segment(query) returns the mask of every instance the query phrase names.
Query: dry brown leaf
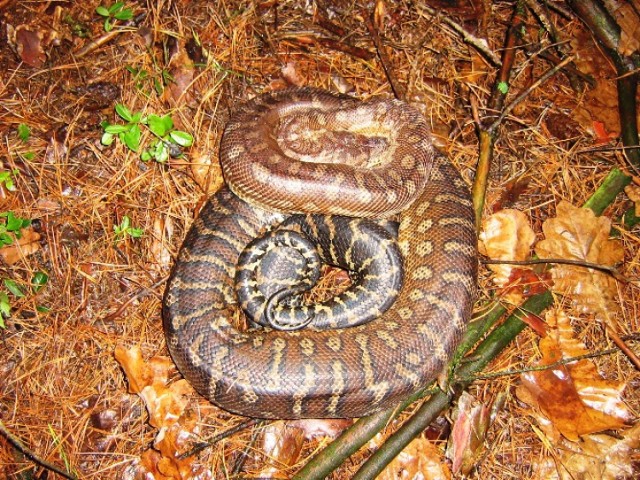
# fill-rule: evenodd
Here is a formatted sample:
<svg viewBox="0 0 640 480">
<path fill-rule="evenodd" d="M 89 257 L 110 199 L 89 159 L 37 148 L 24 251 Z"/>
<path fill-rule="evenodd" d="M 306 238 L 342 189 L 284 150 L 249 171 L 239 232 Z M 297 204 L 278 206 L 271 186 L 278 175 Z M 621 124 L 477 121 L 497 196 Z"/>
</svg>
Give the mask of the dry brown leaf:
<svg viewBox="0 0 640 480">
<path fill-rule="evenodd" d="M 376 479 L 381 480 L 448 480 L 452 478 L 451 473 L 443 458 L 442 452 L 429 441 L 422 437 L 418 437 L 411 442 L 384 470 Z"/>
<path fill-rule="evenodd" d="M 447 447 L 446 455 L 452 462 L 452 469 L 455 474 L 461 473 L 465 475 L 469 473 L 475 465 L 477 461 L 484 452 L 484 444 L 486 435 L 490 422 L 490 411 L 486 405 L 479 404 L 472 395 L 463 392 L 458 402 L 454 415 L 454 423 Z"/>
<path fill-rule="evenodd" d="M 538 371 L 524 373 L 521 378 L 526 391 L 520 389 L 517 394 L 525 402 L 540 409 L 558 431 L 571 441 L 578 441 L 580 436 L 609 429 L 617 429 L 625 426 L 632 416 L 620 397 L 626 384 L 612 380 L 605 380 L 598 372 L 592 361 L 584 359 L 579 361 Z M 543 357 L 537 365 L 543 366 L 552 364 L 560 360 L 582 355 L 587 352 L 583 344 L 576 340 L 567 317 L 561 312 L 548 312 L 547 319 L 548 324 L 557 324 L 557 328 L 549 331 L 546 338 L 540 339 L 540 347 Z"/>
<path fill-rule="evenodd" d="M 38 68 L 43 66 L 46 58 L 42 43 L 43 43 L 44 33 L 40 30 L 35 31 L 33 27 L 25 25 L 19 25 L 15 30 L 14 45 L 20 58 L 25 64 Z"/>
<path fill-rule="evenodd" d="M 148 412 L 150 424 L 160 430 L 154 442 L 154 449 L 150 449 L 142 454 L 139 467 L 141 475 L 151 475 L 157 479 L 169 479 L 184 480 L 198 478 L 205 480 L 212 477 L 211 472 L 197 463 L 194 457 L 179 459 L 177 455 L 185 449 L 186 443 L 197 429 L 196 419 L 185 410 L 188 402 L 188 397 L 193 391 L 192 387 L 183 379 L 168 384 L 170 372 L 175 368 L 170 358 L 156 356 L 145 362 L 138 346 L 127 349 L 119 345 L 115 348 L 115 356 L 129 378 L 130 392 L 139 394 L 145 403 Z"/>
<path fill-rule="evenodd" d="M 13 244 L 0 248 L 0 256 L 6 265 L 12 265 L 32 254 L 36 252 L 40 249 L 39 241 L 41 237 L 39 233 L 35 231 L 32 227 L 29 227 L 21 230 L 21 237 L 15 240 Z"/>
<path fill-rule="evenodd" d="M 597 84 L 585 94 L 581 102 L 573 111 L 572 116 L 582 127 L 586 131 L 594 132 L 594 122 L 602 122 L 606 131 L 610 132 L 612 139 L 620 135 L 620 125 L 618 112 L 617 91 L 614 73 L 609 61 L 597 47 L 588 31 L 577 32 L 571 42 L 572 49 L 575 56 L 575 62 L 578 69 L 585 74 L 591 74 Z"/>
<path fill-rule="evenodd" d="M 640 423 L 622 434 L 622 438 L 616 438 L 609 435 L 601 434 L 587 435 L 578 443 L 562 440 L 555 450 L 556 458 L 547 457 L 535 466 L 535 473 L 534 480 L 573 480 L 577 479 L 600 480 L 618 480 L 634 478 L 634 455 L 640 447 Z"/>
<path fill-rule="evenodd" d="M 615 265 L 623 260 L 624 254 L 620 241 L 609 239 L 611 221 L 605 217 L 597 217 L 589 208 L 578 208 L 565 201 L 558 203 L 556 217 L 545 221 L 543 225 L 545 240 L 539 242 L 535 250 L 540 258 L 556 258 L 574 260 L 610 266 Z M 605 321 L 619 312 L 619 304 L 617 300 L 617 287 L 615 279 L 602 272 L 579 266 L 556 264 L 551 272 L 554 282 L 553 291 L 570 296 L 575 306 L 581 312 L 594 314 L 597 319 Z"/>
<path fill-rule="evenodd" d="M 207 193 L 214 193 L 220 189 L 224 182 L 221 168 L 218 162 L 212 160 L 211 154 L 202 154 L 193 158 L 191 165 L 191 170 L 198 185 Z"/>
<path fill-rule="evenodd" d="M 168 248 L 168 241 L 173 235 L 173 222 L 170 216 L 159 217 L 153 221 L 153 241 L 151 247 L 151 254 L 158 266 L 164 268 L 168 267 L 171 263 L 172 259 L 171 254 Z"/>
<path fill-rule="evenodd" d="M 640 216 L 640 185 L 634 183 L 627 185 L 624 190 L 630 200 L 634 202 L 635 208 L 635 213 L 634 211 L 636 217 Z"/>
<path fill-rule="evenodd" d="M 621 30 L 620 35 L 620 41 L 617 48 L 622 55 L 627 56 L 637 52 L 640 48 L 640 20 L 633 5 L 628 2 L 610 2 L 608 6 L 611 13 L 614 17 Z"/>
<path fill-rule="evenodd" d="M 504 209 L 484 219 L 480 236 L 479 251 L 493 260 L 511 260 L 520 261 L 528 258 L 535 238 L 535 234 L 529 225 L 528 217 L 522 212 L 512 209 Z M 513 265 L 489 264 L 488 268 L 494 272 L 493 282 L 501 287 L 506 285 L 512 281 L 512 273 L 515 267 Z M 517 304 L 522 298 L 522 293 L 517 290 L 510 290 L 506 295 L 506 300 Z"/>
<path fill-rule="evenodd" d="M 291 475 L 287 472 L 287 468 L 296 464 L 299 459 L 302 448 L 304 443 L 305 435 L 302 429 L 289 425 L 284 421 L 278 421 L 270 424 L 264 428 L 264 432 L 262 438 L 262 451 L 268 457 L 268 461 L 258 474 L 258 478 L 288 479 Z"/>
</svg>

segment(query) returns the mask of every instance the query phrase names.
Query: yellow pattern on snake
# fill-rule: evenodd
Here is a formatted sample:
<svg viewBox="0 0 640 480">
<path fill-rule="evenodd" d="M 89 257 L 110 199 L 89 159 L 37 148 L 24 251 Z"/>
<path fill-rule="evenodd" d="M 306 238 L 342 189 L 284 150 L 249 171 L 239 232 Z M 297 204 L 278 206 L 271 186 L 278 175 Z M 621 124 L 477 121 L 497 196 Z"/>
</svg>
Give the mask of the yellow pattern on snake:
<svg viewBox="0 0 640 480">
<path fill-rule="evenodd" d="M 364 416 L 392 406 L 435 378 L 442 371 L 457 346 L 469 318 L 476 291 L 477 258 L 474 216 L 468 189 L 451 162 L 433 149 L 424 118 L 414 108 L 395 100 L 373 100 L 364 102 L 310 88 L 261 95 L 243 105 L 233 114 L 223 136 L 220 156 L 228 185 L 210 198 L 187 235 L 167 287 L 162 310 L 168 347 L 179 370 L 203 396 L 224 409 L 243 415 L 261 418 L 320 418 Z M 307 329 L 289 332 L 260 328 L 239 330 L 233 322 L 240 309 L 234 283 L 238 258 L 252 240 L 281 224 L 289 214 L 304 212 L 360 217 L 399 218 L 398 244 L 404 259 L 404 280 L 396 301 L 384 313 L 367 324 L 336 330 Z"/>
</svg>

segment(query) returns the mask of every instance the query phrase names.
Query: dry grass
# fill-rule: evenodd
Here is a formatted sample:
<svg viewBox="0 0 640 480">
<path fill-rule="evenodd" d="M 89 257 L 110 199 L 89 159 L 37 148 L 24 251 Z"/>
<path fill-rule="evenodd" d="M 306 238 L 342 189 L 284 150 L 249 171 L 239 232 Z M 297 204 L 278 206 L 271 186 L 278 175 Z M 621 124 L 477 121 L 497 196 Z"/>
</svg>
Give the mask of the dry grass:
<svg viewBox="0 0 640 480">
<path fill-rule="evenodd" d="M 39 294 L 12 300 L 13 314 L 0 334 L 0 419 L 41 457 L 62 466 L 65 457 L 83 479 L 121 478 L 125 470 L 151 443 L 156 433 L 147 423 L 143 404 L 127 392 L 127 383 L 113 355 L 116 344 L 140 345 L 145 356 L 166 355 L 160 315 L 163 284 L 187 229 L 209 193 L 221 183 L 216 149 L 224 123 L 236 103 L 267 89 L 280 88 L 292 81 L 336 90 L 336 82 L 351 85 L 358 96 L 391 94 L 379 59 L 362 59 L 306 40 L 330 35 L 296 2 L 218 2 L 149 2 L 148 9 L 135 4 L 136 13 L 146 13 L 143 30 L 121 33 L 80 59 L 73 56 L 90 41 L 73 35 L 64 15 L 87 26 L 94 40 L 105 35 L 91 5 L 63 4 L 62 16 L 42 2 L 16 2 L 6 10 L 7 24 L 28 24 L 47 33 L 57 30 L 61 45 L 45 45 L 50 58 L 40 69 L 20 63 L 8 44 L 0 44 L 0 168 L 19 170 L 16 192 L 0 191 L 0 209 L 38 220 L 41 249 L 11 266 L 0 266 L 0 276 L 27 286 L 36 271 L 46 271 L 51 280 Z M 529 186 L 511 205 L 528 213 L 536 233 L 561 199 L 580 205 L 590 196 L 613 165 L 622 165 L 620 154 L 611 150 L 593 151 L 593 136 L 571 120 L 571 111 L 586 100 L 571 89 L 565 77 L 559 76 L 532 94 L 501 128 L 487 204 L 498 202 L 510 181 L 528 178 Z M 477 137 L 469 100 L 485 105 L 495 72 L 443 23 L 418 14 L 403 2 L 388 4 L 383 36 L 396 80 L 407 89 L 407 98 L 423 109 L 433 126 L 437 142 L 471 182 L 478 153 Z M 501 479 L 530 477 L 533 465 L 549 452 L 532 429 L 530 417 L 513 395 L 518 376 L 474 383 L 470 392 L 486 403 L 504 395 L 504 405 L 489 433 L 487 454 L 470 478 Z M 171 113 L 179 128 L 192 133 L 196 141 L 187 158 L 164 165 L 141 162 L 138 155 L 120 146 L 102 147 L 100 121 L 114 121 L 113 104 L 120 101 L 136 111 Z M 204 66 L 196 68 L 183 95 L 156 95 L 151 80 L 138 81 L 123 67 L 132 66 L 158 78 L 162 67 L 178 75 L 191 61 L 183 52 L 194 31 L 209 54 Z M 639 376 L 622 354 L 597 360 L 605 376 L 628 382 L 625 398 L 634 413 L 640 411 Z M 343 42 L 373 50 L 359 4 L 335 2 L 339 16 L 331 20 L 348 32 Z M 536 335 L 527 331 L 490 367 L 493 371 L 529 366 L 538 355 Z M 195 397 L 192 405 L 206 438 L 242 421 Z M 251 431 L 235 435 L 207 451 L 202 460 L 215 468 L 232 463 L 235 451 L 248 445 Z M 0 465 L 9 478 L 34 478 L 38 470 L 0 438 Z M 623 335 L 638 333 L 638 290 L 631 285 L 620 285 L 620 299 L 625 316 L 617 327 Z M 511 3 L 495 3 L 486 33 L 490 48 L 499 52 L 511 13 Z M 544 61 L 518 54 L 512 90 L 519 91 L 549 67 Z M 575 314 L 575 328 L 593 351 L 611 347 L 600 324 Z M 637 278 L 640 252 L 637 231 L 623 231 L 626 276 Z M 578 134 L 572 141 L 560 140 L 548 131 L 548 113 L 562 113 Z M 127 214 L 144 232 L 142 239 L 115 241 L 113 228 Z M 481 271 L 482 303 L 494 294 L 486 271 Z M 122 93 L 111 97 L 85 87 L 102 82 Z M 449 12 L 473 26 L 475 14 L 466 7 Z M 26 144 L 18 139 L 15 128 L 22 123 L 29 126 L 33 135 Z M 605 212 L 614 222 L 628 205 L 622 199 Z M 559 20 L 567 35 L 583 29 L 577 21 Z M 358 457 L 335 478 L 346 478 L 362 459 Z M 177 50 L 168 66 L 164 58 Z M 37 306 L 47 306 L 49 313 L 38 312 Z M 113 420 L 105 423 L 105 410 Z"/>
</svg>

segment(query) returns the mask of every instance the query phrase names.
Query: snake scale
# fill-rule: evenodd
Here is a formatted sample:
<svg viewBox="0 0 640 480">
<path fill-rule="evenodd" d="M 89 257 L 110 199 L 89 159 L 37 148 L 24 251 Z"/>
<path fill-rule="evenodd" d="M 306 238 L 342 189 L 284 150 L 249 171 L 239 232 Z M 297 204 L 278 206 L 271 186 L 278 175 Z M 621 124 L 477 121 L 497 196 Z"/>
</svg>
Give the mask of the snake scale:
<svg viewBox="0 0 640 480">
<path fill-rule="evenodd" d="M 434 379 L 445 367 L 459 341 L 470 315 L 476 291 L 477 257 L 473 209 L 466 184 L 448 159 L 433 149 L 425 120 L 415 109 L 397 100 L 360 100 L 313 89 L 291 89 L 258 96 L 233 112 L 223 135 L 220 156 L 227 185 L 209 199 L 186 236 L 164 294 L 163 313 L 167 345 L 179 370 L 201 395 L 230 412 L 260 418 L 320 418 L 364 416 L 393 405 Z M 252 241 L 298 213 L 325 214 L 329 225 L 337 225 L 340 216 L 399 219 L 397 244 L 403 257 L 404 279 L 394 303 L 369 323 L 348 328 L 281 331 L 268 328 L 239 329 L 237 319 L 242 316 L 235 285 L 238 259 Z"/>
</svg>

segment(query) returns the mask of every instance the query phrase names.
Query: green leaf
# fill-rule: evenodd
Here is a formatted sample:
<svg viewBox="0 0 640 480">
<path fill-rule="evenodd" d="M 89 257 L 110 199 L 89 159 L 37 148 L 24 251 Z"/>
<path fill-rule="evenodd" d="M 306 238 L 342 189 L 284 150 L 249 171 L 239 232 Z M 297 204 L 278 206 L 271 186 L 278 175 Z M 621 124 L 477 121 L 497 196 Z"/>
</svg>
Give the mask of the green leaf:
<svg viewBox="0 0 640 480">
<path fill-rule="evenodd" d="M 3 282 L 5 286 L 9 291 L 11 293 L 18 298 L 21 298 L 25 296 L 24 292 L 22 290 L 18 284 L 14 280 L 8 279 L 4 279 Z"/>
<path fill-rule="evenodd" d="M 31 160 L 36 157 L 34 152 L 27 152 L 21 155 L 25 159 L 30 161 Z"/>
<path fill-rule="evenodd" d="M 125 9 L 115 14 L 114 17 L 119 20 L 128 20 L 132 18 L 133 18 L 133 11 L 130 9 Z"/>
<path fill-rule="evenodd" d="M 98 6 L 95 11 L 96 11 L 97 14 L 104 17 L 109 17 L 110 15 L 110 14 L 107 8 L 101 5 L 102 6 Z"/>
<path fill-rule="evenodd" d="M 152 157 L 149 151 L 147 150 L 146 150 L 142 152 L 141 156 L 141 160 L 145 162 L 149 161 Z"/>
<path fill-rule="evenodd" d="M 0 246 L 4 246 L 11 245 L 13 244 L 13 240 L 12 236 L 7 233 L 1 232 L 0 233 Z"/>
<path fill-rule="evenodd" d="M 111 22 L 109 18 L 106 18 L 104 22 L 103 29 L 104 27 L 105 32 L 110 32 L 112 29 L 113 28 Z"/>
<path fill-rule="evenodd" d="M 18 129 L 17 130 L 19 138 L 24 142 L 26 142 L 30 137 L 30 129 L 28 125 L 22 123 L 18 125 Z"/>
<path fill-rule="evenodd" d="M 111 124 L 107 126 L 104 129 L 106 133 L 114 134 L 118 134 L 126 132 L 130 130 L 131 126 L 129 125 L 121 125 Z"/>
<path fill-rule="evenodd" d="M 125 105 L 121 104 L 116 104 L 115 109 L 116 112 L 120 117 L 129 122 L 132 121 L 133 116 L 131 112 Z"/>
<path fill-rule="evenodd" d="M 108 146 L 112 144 L 114 139 L 114 135 L 111 133 L 106 132 L 102 135 L 101 142 L 102 144 L 106 146 Z"/>
<path fill-rule="evenodd" d="M 159 137 L 164 137 L 173 127 L 173 122 L 170 116 L 166 115 L 161 117 L 157 115 L 150 115 L 148 119 L 148 126 L 152 133 Z"/>
<path fill-rule="evenodd" d="M 49 277 L 45 272 L 41 271 L 37 271 L 33 276 L 31 280 L 32 290 L 33 288 L 34 293 L 37 293 L 48 283 Z"/>
<path fill-rule="evenodd" d="M 144 232 L 142 228 L 133 228 L 133 227 L 127 230 L 130 236 L 134 238 L 141 238 Z"/>
<path fill-rule="evenodd" d="M 6 222 L 6 227 L 7 231 L 14 232 L 18 231 L 22 228 L 30 224 L 30 220 L 25 219 L 15 216 L 13 212 L 9 211 L 6 217 L 7 221 Z"/>
<path fill-rule="evenodd" d="M 128 148 L 137 153 L 140 145 L 141 131 L 138 125 L 133 125 L 128 132 L 123 133 L 120 137 L 122 141 L 126 144 Z"/>
<path fill-rule="evenodd" d="M 165 145 L 165 144 L 161 142 L 156 150 L 155 160 L 160 163 L 165 163 L 168 161 L 169 157 L 169 153 L 168 149 Z"/>
<path fill-rule="evenodd" d="M 6 292 L 0 292 L 0 328 L 5 328 L 4 317 L 9 317 L 11 310 L 11 305 L 8 296 Z"/>
<path fill-rule="evenodd" d="M 172 131 L 169 135 L 171 140 L 182 147 L 187 147 L 193 145 L 193 137 L 186 132 L 180 131 Z"/>
<path fill-rule="evenodd" d="M 500 92 L 504 95 L 508 92 L 509 88 L 508 83 L 502 81 L 498 83 L 497 87 Z"/>
<path fill-rule="evenodd" d="M 112 14 L 121 10 L 124 5 L 124 2 L 120 1 L 115 3 L 108 8 L 109 13 Z"/>
<path fill-rule="evenodd" d="M 42 313 L 46 313 L 50 312 L 51 308 L 50 307 L 38 305 L 36 308 L 37 311 Z"/>
<path fill-rule="evenodd" d="M 154 77 L 153 80 L 154 86 L 155 92 L 156 90 L 157 95 L 162 95 L 163 91 L 164 91 L 164 87 L 162 83 L 158 78 Z"/>
</svg>

